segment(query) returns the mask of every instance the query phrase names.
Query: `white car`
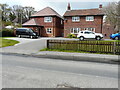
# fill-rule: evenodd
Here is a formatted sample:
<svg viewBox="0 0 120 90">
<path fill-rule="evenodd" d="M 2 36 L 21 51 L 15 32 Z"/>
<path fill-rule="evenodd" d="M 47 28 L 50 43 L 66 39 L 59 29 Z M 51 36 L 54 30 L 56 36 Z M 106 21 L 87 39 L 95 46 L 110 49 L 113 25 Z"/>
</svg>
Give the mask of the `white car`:
<svg viewBox="0 0 120 90">
<path fill-rule="evenodd" d="M 89 39 L 93 39 L 100 40 L 104 37 L 103 36 L 101 33 L 96 33 L 92 31 L 84 30 L 86 31 L 81 31 L 78 33 L 77 38 L 79 38 L 79 40 Z"/>
</svg>

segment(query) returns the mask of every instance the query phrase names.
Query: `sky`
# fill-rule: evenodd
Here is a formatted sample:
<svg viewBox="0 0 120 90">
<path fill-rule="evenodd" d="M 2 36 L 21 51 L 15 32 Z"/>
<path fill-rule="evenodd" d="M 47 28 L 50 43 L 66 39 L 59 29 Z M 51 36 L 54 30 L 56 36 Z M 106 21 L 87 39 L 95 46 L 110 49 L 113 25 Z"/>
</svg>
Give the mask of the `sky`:
<svg viewBox="0 0 120 90">
<path fill-rule="evenodd" d="M 100 3 L 101 4 L 104 6 L 105 6 L 110 2 L 117 2 L 120 0 L 0 0 L 0 3 L 5 4 L 7 4 L 11 6 L 16 5 L 26 6 L 30 6 L 34 7 L 36 11 L 38 11 L 44 8 L 49 6 L 50 7 L 57 11 L 60 15 L 63 15 L 67 9 L 67 6 L 69 2 L 71 6 L 71 9 L 83 9 L 98 8 Z"/>
</svg>

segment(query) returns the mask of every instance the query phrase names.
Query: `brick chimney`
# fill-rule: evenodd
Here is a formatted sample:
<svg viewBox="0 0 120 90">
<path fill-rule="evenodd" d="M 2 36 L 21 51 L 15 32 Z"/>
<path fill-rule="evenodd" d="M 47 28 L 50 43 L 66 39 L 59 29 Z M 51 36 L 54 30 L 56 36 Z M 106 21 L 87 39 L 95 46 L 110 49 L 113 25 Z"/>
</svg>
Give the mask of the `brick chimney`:
<svg viewBox="0 0 120 90">
<path fill-rule="evenodd" d="M 102 4 L 100 4 L 99 6 L 100 10 L 102 8 Z"/>
<path fill-rule="evenodd" d="M 70 3 L 68 3 L 67 11 L 68 9 L 68 11 L 71 10 Z"/>
</svg>

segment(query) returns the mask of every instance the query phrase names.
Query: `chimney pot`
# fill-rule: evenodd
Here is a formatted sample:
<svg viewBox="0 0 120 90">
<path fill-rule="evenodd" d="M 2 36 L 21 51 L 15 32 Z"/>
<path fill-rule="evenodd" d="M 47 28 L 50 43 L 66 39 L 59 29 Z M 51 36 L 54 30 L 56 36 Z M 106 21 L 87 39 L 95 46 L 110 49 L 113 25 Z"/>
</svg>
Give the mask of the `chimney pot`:
<svg viewBox="0 0 120 90">
<path fill-rule="evenodd" d="M 102 4 L 101 5 L 100 3 L 99 8 L 102 8 Z"/>
<path fill-rule="evenodd" d="M 68 5 L 67 10 L 71 10 L 70 3 L 68 3 Z"/>
</svg>

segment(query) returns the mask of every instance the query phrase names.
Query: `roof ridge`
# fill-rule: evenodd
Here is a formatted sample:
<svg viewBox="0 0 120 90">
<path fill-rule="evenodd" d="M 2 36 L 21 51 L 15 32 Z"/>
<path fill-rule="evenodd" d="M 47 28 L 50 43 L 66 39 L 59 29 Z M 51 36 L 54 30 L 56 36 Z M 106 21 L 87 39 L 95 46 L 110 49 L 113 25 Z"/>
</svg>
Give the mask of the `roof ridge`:
<svg viewBox="0 0 120 90">
<path fill-rule="evenodd" d="M 99 8 L 92 8 L 90 9 L 77 9 L 71 10 L 69 11 L 80 10 L 89 10 L 98 9 L 99 11 Z"/>
<path fill-rule="evenodd" d="M 62 16 L 56 11 L 52 8 L 48 6 L 49 7 L 46 7 L 41 10 L 40 10 L 34 14 L 32 15 L 31 16 L 31 17 L 38 16 L 45 16 L 54 15 L 59 17 L 62 18 Z"/>
<path fill-rule="evenodd" d="M 56 12 L 53 8 L 49 7 L 51 9 L 56 13 L 61 16 L 58 12 Z"/>
<path fill-rule="evenodd" d="M 32 24 L 37 25 L 39 25 L 35 22 L 37 21 L 33 18 L 31 19 L 26 22 L 22 24 L 23 26 L 27 24 L 29 25 L 32 21 Z"/>
<path fill-rule="evenodd" d="M 104 15 L 104 13 L 101 9 L 97 8 L 93 8 L 91 9 L 82 9 L 74 10 L 66 11 L 63 16 L 68 16 L 81 15 L 83 16 L 84 14 L 84 16 L 89 15 Z"/>
</svg>

